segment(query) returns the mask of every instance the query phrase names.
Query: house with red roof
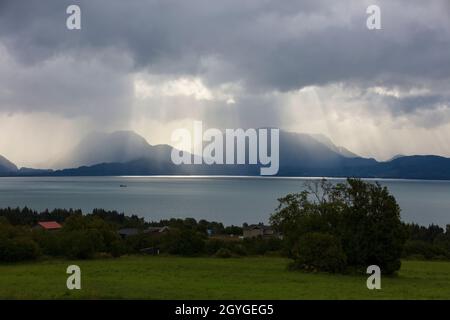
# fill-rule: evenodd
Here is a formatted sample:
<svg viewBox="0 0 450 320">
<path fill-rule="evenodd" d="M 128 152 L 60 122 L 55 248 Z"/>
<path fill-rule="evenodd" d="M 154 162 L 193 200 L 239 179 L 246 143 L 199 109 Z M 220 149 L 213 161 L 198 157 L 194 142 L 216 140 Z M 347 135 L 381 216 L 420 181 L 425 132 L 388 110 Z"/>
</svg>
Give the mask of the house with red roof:
<svg viewBox="0 0 450 320">
<path fill-rule="evenodd" d="M 41 221 L 40 223 L 39 221 L 35 227 L 37 229 L 50 230 L 48 231 L 58 230 L 62 228 L 61 224 L 55 221 Z"/>
</svg>

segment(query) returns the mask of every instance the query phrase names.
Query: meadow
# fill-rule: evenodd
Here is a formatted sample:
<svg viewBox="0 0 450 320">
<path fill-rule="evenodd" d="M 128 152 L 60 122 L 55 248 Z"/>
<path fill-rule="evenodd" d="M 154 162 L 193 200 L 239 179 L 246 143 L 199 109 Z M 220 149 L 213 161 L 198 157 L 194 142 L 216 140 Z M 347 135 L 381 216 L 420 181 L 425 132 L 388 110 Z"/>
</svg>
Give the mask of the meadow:
<svg viewBox="0 0 450 320">
<path fill-rule="evenodd" d="M 367 290 L 365 276 L 318 273 L 308 273 L 287 270 L 288 259 L 276 257 L 253 257 L 222 259 L 216 258 L 190 258 L 167 256 L 127 256 L 115 259 L 106 259 L 71 261 L 67 260 L 51 260 L 23 263 L 0 265 L 0 299 L 7 299 L 450 299 L 450 262 L 428 261 L 403 261 L 401 269 L 396 276 L 383 276 L 381 282 L 382 290 Z M 66 267 L 72 263 L 81 267 L 81 290 L 68 290 L 66 286 Z"/>
</svg>

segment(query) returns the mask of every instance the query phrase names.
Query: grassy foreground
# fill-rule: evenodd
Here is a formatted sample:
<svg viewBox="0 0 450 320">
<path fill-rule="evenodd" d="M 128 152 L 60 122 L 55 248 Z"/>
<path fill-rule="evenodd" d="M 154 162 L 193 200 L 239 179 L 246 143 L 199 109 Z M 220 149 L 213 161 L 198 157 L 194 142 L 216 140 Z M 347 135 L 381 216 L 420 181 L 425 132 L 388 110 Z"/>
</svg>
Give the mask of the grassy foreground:
<svg viewBox="0 0 450 320">
<path fill-rule="evenodd" d="M 55 260 L 23 264 L 0 265 L 0 299 L 7 299 L 450 299 L 450 262 L 438 262 L 404 261 L 398 277 L 382 277 L 382 289 L 370 291 L 366 287 L 366 277 L 322 274 L 312 274 L 286 271 L 287 259 L 271 257 L 225 259 L 209 258 L 152 257 L 123 257 L 118 259 L 112 259 L 85 261 L 71 261 Z M 69 264 L 80 265 L 82 272 L 82 289 L 70 291 L 66 288 L 66 269 Z"/>
</svg>

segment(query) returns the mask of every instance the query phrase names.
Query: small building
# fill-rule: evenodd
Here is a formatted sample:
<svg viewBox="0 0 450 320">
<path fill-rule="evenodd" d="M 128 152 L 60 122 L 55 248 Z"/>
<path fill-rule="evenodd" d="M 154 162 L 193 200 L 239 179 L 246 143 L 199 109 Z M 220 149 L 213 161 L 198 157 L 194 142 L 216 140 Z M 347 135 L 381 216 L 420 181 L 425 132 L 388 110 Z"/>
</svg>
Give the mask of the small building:
<svg viewBox="0 0 450 320">
<path fill-rule="evenodd" d="M 136 235 L 140 233 L 139 229 L 137 228 L 123 228 L 118 230 L 118 234 L 123 238 L 127 238 L 127 237 Z"/>
<path fill-rule="evenodd" d="M 62 228 L 62 225 L 55 221 L 40 221 L 42 222 L 38 222 L 34 228 L 37 229 L 52 231 L 58 230 Z"/>
<path fill-rule="evenodd" d="M 155 234 L 153 233 L 163 234 L 167 233 L 170 230 L 168 226 L 165 226 L 161 227 L 150 227 L 146 230 L 144 232 L 146 233 L 150 233 Z"/>
<path fill-rule="evenodd" d="M 128 238 L 126 237 L 134 236 L 140 234 L 145 234 L 153 236 L 157 236 L 165 234 L 169 231 L 169 227 L 165 226 L 163 227 L 148 227 L 150 228 L 144 230 L 137 228 L 123 228 L 118 230 L 118 234 L 123 238 Z"/>
<path fill-rule="evenodd" d="M 243 238 L 246 239 L 262 237 L 263 238 L 267 238 L 278 237 L 277 233 L 273 230 L 273 228 L 269 226 L 265 226 L 265 225 L 261 223 L 259 224 L 250 225 L 248 226 L 243 228 Z"/>
</svg>

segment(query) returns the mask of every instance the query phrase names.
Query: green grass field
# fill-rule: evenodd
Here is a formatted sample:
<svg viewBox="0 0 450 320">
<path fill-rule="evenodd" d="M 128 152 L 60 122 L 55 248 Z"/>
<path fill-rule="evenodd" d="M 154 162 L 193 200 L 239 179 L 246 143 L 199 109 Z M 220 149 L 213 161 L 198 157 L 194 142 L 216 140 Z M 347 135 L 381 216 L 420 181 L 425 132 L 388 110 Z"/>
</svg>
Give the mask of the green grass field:
<svg viewBox="0 0 450 320">
<path fill-rule="evenodd" d="M 322 274 L 312 274 L 288 271 L 286 267 L 288 261 L 282 258 L 270 257 L 221 259 L 213 258 L 148 257 L 124 257 L 117 259 L 74 261 L 54 260 L 22 264 L 0 265 L 0 298 L 5 299 L 450 299 L 450 262 L 436 262 L 404 261 L 400 273 L 395 277 L 382 277 L 382 290 L 370 290 L 366 289 L 366 277 Z M 66 269 L 69 264 L 78 264 L 82 271 L 82 289 L 70 291 L 66 288 Z"/>
</svg>

